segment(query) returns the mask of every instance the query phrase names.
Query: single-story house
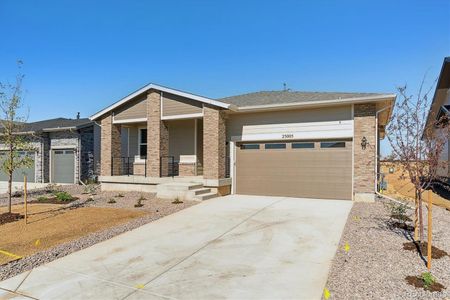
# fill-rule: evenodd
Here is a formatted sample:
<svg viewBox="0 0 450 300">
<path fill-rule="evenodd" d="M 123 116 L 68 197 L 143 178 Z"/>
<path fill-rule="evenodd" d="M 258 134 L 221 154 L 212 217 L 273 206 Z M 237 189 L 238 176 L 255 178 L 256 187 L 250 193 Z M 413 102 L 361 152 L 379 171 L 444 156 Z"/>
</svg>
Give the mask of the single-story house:
<svg viewBox="0 0 450 300">
<path fill-rule="evenodd" d="M 101 171 L 99 179 L 104 189 L 118 190 L 122 189 L 155 190 L 157 185 L 167 181 L 163 179 L 174 176 L 172 180 L 181 182 L 189 178 L 195 179 L 205 187 L 213 188 L 221 195 L 232 193 L 258 195 L 359 200 L 373 200 L 377 182 L 379 142 L 384 136 L 384 129 L 390 118 L 396 94 L 362 93 L 299 92 L 287 90 L 251 93 L 219 99 L 213 99 L 154 84 L 149 84 L 95 114 L 90 119 L 101 124 Z"/>
<path fill-rule="evenodd" d="M 436 123 L 444 120 L 446 116 L 450 116 L 450 57 L 445 57 L 443 63 L 437 83 L 433 99 L 431 104 L 429 113 L 427 119 L 427 123 L 426 127 L 430 129 L 430 124 L 433 124 L 433 135 L 437 134 L 437 131 L 442 130 L 442 126 Z M 438 174 L 443 182 L 450 183 L 450 163 L 449 159 L 450 155 L 450 150 L 448 142 L 448 135 L 447 137 L 447 141 L 441 154 Z"/>
<path fill-rule="evenodd" d="M 27 181 L 33 183 L 70 183 L 75 184 L 82 180 L 93 179 L 96 172 L 96 166 L 99 162 L 99 140 L 100 130 L 98 125 L 86 118 L 77 118 L 75 119 L 59 118 L 27 123 L 21 126 L 21 134 L 27 137 L 31 147 L 20 155 L 29 155 L 33 160 L 32 166 L 28 168 L 23 168 L 16 170 L 13 174 L 13 182 L 23 182 L 25 174 L 27 177 Z M 0 160 L 7 154 L 5 145 L 0 143 Z M 8 181 L 7 174 L 0 172 L 0 181 Z"/>
</svg>

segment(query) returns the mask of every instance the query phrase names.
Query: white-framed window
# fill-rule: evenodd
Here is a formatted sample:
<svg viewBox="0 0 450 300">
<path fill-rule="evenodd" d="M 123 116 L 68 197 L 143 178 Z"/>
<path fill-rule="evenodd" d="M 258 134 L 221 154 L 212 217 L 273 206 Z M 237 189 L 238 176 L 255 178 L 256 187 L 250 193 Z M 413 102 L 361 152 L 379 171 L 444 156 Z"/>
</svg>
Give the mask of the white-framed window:
<svg viewBox="0 0 450 300">
<path fill-rule="evenodd" d="M 138 145 L 138 150 L 139 158 L 142 159 L 146 159 L 147 153 L 147 128 L 139 128 Z"/>
</svg>

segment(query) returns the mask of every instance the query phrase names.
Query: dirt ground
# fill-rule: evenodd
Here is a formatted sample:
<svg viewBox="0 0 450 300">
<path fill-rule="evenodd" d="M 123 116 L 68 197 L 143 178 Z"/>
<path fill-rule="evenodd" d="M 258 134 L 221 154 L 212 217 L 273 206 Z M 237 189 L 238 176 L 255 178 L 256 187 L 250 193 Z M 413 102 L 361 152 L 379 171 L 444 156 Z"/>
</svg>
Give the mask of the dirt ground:
<svg viewBox="0 0 450 300">
<path fill-rule="evenodd" d="M 18 258 L 11 256 L 5 253 L 20 256 L 28 256 L 42 250 L 50 248 L 56 245 L 70 241 L 93 232 L 114 226 L 144 215 L 149 212 L 135 210 L 112 208 L 92 207 L 68 208 L 61 205 L 49 204 L 28 204 L 29 217 L 27 226 L 24 219 L 18 221 L 6 224 L 0 226 L 0 265 Z M 13 205 L 13 212 L 24 213 L 23 205 Z M 6 207 L 0 207 L 0 213 L 6 212 Z"/>
<path fill-rule="evenodd" d="M 381 172 L 385 174 L 385 180 L 388 186 L 387 190 L 382 193 L 397 199 L 403 199 L 407 200 L 414 201 L 414 188 L 412 184 L 406 179 L 400 179 L 401 174 L 402 174 L 400 166 L 394 166 L 394 173 L 389 173 L 389 166 L 392 164 L 382 163 L 381 166 Z M 448 209 L 450 210 L 450 200 L 443 198 L 437 194 L 432 192 L 432 200 L 434 204 Z M 424 195 L 426 200 L 427 195 Z"/>
</svg>

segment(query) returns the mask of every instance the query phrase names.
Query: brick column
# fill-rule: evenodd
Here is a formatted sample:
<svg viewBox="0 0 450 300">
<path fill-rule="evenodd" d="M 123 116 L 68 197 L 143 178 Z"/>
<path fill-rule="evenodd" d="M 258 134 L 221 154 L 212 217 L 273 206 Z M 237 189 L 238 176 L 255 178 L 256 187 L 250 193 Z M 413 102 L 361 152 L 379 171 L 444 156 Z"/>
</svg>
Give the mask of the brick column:
<svg viewBox="0 0 450 300">
<path fill-rule="evenodd" d="M 113 115 L 109 114 L 100 120 L 101 127 L 101 176 L 105 176 L 120 175 L 120 169 L 121 163 L 120 159 L 121 155 L 121 126 L 113 124 L 112 120 L 112 116 Z M 113 164 L 113 167 L 110 166 Z"/>
<path fill-rule="evenodd" d="M 147 176 L 154 177 L 167 176 L 168 172 L 168 161 L 167 157 L 169 154 L 169 132 L 167 124 L 161 120 L 161 96 L 160 91 L 152 90 L 148 93 L 147 100 L 147 154 Z M 160 171 L 160 165 L 161 157 L 163 157 L 162 161 L 161 174 Z"/>
<path fill-rule="evenodd" d="M 225 178 L 226 150 L 226 128 L 224 111 L 207 105 L 204 106 L 203 127 L 203 177 L 206 179 L 218 179 Z"/>
<path fill-rule="evenodd" d="M 354 105 L 354 161 L 354 201 L 374 201 L 375 183 L 375 173 L 376 155 L 375 151 L 376 147 L 376 104 L 371 103 L 369 104 L 362 104 Z M 364 136 L 367 140 L 367 146 L 363 149 L 361 142 Z"/>
</svg>

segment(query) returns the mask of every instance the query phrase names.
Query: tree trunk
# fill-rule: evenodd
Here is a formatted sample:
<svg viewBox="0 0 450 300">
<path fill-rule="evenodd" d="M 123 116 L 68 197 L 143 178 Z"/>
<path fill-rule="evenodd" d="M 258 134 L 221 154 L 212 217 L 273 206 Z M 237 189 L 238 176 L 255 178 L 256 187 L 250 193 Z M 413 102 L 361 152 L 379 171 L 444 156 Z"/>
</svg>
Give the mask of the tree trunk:
<svg viewBox="0 0 450 300">
<path fill-rule="evenodd" d="M 11 213 L 12 211 L 11 204 L 12 206 L 12 177 L 10 174 L 8 181 L 8 212 Z"/>
<path fill-rule="evenodd" d="M 420 242 L 422 243 L 424 239 L 424 232 L 423 215 L 423 208 L 422 203 L 423 205 L 422 197 L 422 193 L 419 193 L 419 224 Z"/>
<path fill-rule="evenodd" d="M 415 206 L 414 221 L 414 240 L 417 241 L 419 237 L 419 210 L 418 199 L 417 195 L 418 193 L 416 189 L 415 192 L 415 198 L 414 202 Z"/>
</svg>

